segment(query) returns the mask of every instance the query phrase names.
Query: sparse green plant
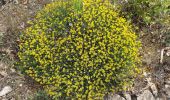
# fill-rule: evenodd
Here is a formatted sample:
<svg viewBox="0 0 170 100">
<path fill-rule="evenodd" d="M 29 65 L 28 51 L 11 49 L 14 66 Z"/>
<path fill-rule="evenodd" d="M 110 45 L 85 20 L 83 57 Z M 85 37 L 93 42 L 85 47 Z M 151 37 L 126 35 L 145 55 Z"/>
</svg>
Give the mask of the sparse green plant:
<svg viewBox="0 0 170 100">
<path fill-rule="evenodd" d="M 36 92 L 33 96 L 34 97 L 29 98 L 29 100 L 52 100 L 46 92 L 42 90 L 40 90 Z"/>
<path fill-rule="evenodd" d="M 153 24 L 158 23 L 165 23 L 167 22 L 169 18 L 168 19 L 170 12 L 170 4 L 169 0 L 121 0 L 121 2 L 118 0 L 113 0 L 115 5 L 120 8 L 120 12 L 122 15 L 123 16 L 129 20 L 130 20 L 134 23 L 141 27 L 141 26 Z"/>
</svg>

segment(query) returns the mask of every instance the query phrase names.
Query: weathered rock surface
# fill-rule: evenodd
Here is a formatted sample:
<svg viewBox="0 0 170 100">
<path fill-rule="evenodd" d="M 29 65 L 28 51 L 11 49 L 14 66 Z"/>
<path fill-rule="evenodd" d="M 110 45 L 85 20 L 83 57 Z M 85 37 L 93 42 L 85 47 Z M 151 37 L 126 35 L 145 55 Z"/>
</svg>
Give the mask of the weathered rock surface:
<svg viewBox="0 0 170 100">
<path fill-rule="evenodd" d="M 158 91 L 156 86 L 153 82 L 150 86 L 151 89 L 154 96 L 157 97 L 158 95 Z"/>
<path fill-rule="evenodd" d="M 5 86 L 0 92 L 0 97 L 5 95 L 12 91 L 12 88 L 9 86 Z"/>
<path fill-rule="evenodd" d="M 0 0 L 0 7 L 5 4 L 5 1 L 4 0 Z"/>
<path fill-rule="evenodd" d="M 104 100 L 124 100 L 126 99 L 117 94 L 111 95 L 112 94 L 109 95 L 105 97 L 104 96 Z"/>
<path fill-rule="evenodd" d="M 167 85 L 166 83 L 165 88 L 165 92 L 167 96 L 167 98 L 170 98 L 170 85 Z"/>
<path fill-rule="evenodd" d="M 137 100 L 155 100 L 154 96 L 152 94 L 149 90 L 145 90 L 144 92 L 137 97 Z"/>
<path fill-rule="evenodd" d="M 1 75 L 4 77 L 6 77 L 8 75 L 5 71 L 1 71 L 0 74 Z"/>
<path fill-rule="evenodd" d="M 124 96 L 125 96 L 125 100 L 132 100 L 131 97 L 131 95 L 127 93 L 125 93 Z"/>
</svg>

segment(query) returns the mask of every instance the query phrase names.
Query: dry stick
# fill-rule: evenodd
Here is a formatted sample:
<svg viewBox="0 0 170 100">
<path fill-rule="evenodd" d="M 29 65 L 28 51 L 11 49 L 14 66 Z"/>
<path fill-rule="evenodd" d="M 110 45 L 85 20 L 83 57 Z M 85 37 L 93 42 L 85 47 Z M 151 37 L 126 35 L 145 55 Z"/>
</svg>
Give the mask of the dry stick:
<svg viewBox="0 0 170 100">
<path fill-rule="evenodd" d="M 166 47 L 161 50 L 161 55 L 160 62 L 162 65 L 163 61 L 164 51 L 166 50 L 170 50 L 170 47 Z"/>
<path fill-rule="evenodd" d="M 163 59 L 164 49 L 161 50 L 161 55 L 160 62 L 162 65 Z"/>
<path fill-rule="evenodd" d="M 23 4 L 27 5 L 25 4 L 28 4 L 29 0 L 24 0 L 23 3 Z"/>
</svg>

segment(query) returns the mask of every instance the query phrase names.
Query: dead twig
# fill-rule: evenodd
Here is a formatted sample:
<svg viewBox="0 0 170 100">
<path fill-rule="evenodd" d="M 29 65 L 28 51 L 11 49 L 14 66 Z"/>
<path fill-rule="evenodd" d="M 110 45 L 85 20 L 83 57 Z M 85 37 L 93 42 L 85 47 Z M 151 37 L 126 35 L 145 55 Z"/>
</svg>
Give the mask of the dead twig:
<svg viewBox="0 0 170 100">
<path fill-rule="evenodd" d="M 166 50 L 170 50 L 170 47 L 166 47 L 162 49 L 161 50 L 161 54 L 160 63 L 162 64 L 163 63 L 164 51 Z"/>
</svg>

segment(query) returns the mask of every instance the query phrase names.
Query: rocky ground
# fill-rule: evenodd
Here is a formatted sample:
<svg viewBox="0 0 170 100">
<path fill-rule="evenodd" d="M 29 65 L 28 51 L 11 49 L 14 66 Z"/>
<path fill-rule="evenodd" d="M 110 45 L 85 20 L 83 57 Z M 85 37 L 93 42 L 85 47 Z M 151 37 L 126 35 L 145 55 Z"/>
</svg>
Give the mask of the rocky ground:
<svg viewBox="0 0 170 100">
<path fill-rule="evenodd" d="M 29 78 L 21 74 L 14 66 L 14 64 L 16 57 L 15 55 L 17 51 L 17 42 L 18 34 L 20 34 L 20 31 L 26 27 L 26 21 L 32 19 L 35 13 L 39 10 L 46 4 L 50 2 L 50 0 L 0 0 L 0 100 L 27 100 L 32 99 L 33 94 L 41 87 Z M 167 46 L 162 45 L 162 34 L 160 34 L 158 30 L 150 29 L 154 31 L 148 32 L 144 32 L 140 35 L 143 46 L 141 50 L 143 62 L 141 67 L 143 70 L 142 77 L 137 79 L 132 90 L 115 94 L 110 94 L 104 98 L 107 100 L 170 100 L 170 48 L 166 45 Z"/>
<path fill-rule="evenodd" d="M 35 82 L 21 74 L 14 67 L 14 61 L 16 58 L 15 56 L 17 48 L 17 40 L 19 32 L 19 30 L 21 30 L 25 28 L 26 26 L 25 22 L 33 17 L 38 10 L 42 8 L 45 4 L 46 4 L 51 0 L 40 0 L 42 1 L 34 0 L 6 0 L 5 2 L 2 0 L 0 0 L 0 100 L 26 100 L 31 99 L 33 95 L 39 88 L 39 86 L 35 85 Z"/>
</svg>

